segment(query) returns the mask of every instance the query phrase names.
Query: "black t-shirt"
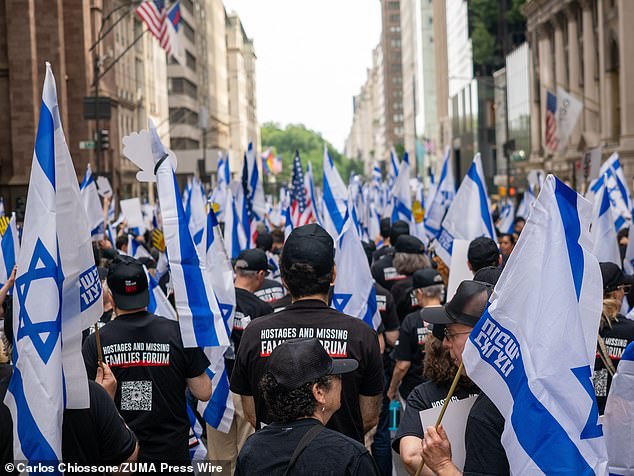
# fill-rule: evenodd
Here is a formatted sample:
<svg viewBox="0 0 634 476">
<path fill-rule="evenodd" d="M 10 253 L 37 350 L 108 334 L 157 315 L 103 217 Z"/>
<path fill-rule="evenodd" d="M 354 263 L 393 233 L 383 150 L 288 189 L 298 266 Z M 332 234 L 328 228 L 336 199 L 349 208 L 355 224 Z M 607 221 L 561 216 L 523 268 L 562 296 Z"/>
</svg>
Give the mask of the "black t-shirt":
<svg viewBox="0 0 634 476">
<path fill-rule="evenodd" d="M 274 423 L 256 432 L 248 438 L 238 456 L 235 476 L 272 476 L 283 475 L 287 468 L 293 453 L 299 442 L 306 432 L 313 427 L 322 423 L 312 417 L 286 423 Z M 324 428 L 310 443 L 299 456 L 289 474 L 291 475 L 370 476 L 380 474 L 372 457 L 361 443 L 328 428 Z"/>
<path fill-rule="evenodd" d="M 420 308 L 418 304 L 417 300 L 413 291 L 413 277 L 408 276 L 398 281 L 392 286 L 391 291 L 393 297 L 396 304 L 397 314 L 400 322 L 403 322 L 404 318 L 409 314 Z"/>
<path fill-rule="evenodd" d="M 272 308 L 273 306 L 274 312 L 278 312 L 284 309 L 292 303 L 292 297 L 290 294 L 286 294 L 285 296 L 271 303 Z"/>
<path fill-rule="evenodd" d="M 371 268 L 372 275 L 377 282 L 389 291 L 394 283 L 404 278 L 405 276 L 399 274 L 393 266 L 393 254 L 386 254 L 374 263 Z"/>
<path fill-rule="evenodd" d="M 606 326 L 598 332 L 604 340 L 606 349 L 615 368 L 618 366 L 623 352 L 629 343 L 634 340 L 634 322 L 618 314 L 617 321 L 613 322 L 611 327 Z M 595 360 L 595 370 L 593 378 L 595 392 L 600 414 L 604 413 L 605 406 L 612 379 L 598 353 Z"/>
<path fill-rule="evenodd" d="M 393 331 L 399 329 L 399 322 L 394 301 L 390 291 L 385 288 L 378 283 L 375 283 L 375 287 L 378 309 L 380 313 L 384 331 Z"/>
<path fill-rule="evenodd" d="M 209 365 L 209 361 L 200 348 L 184 348 L 178 323 L 143 311 L 119 316 L 100 329 L 100 337 L 104 361 L 109 365 L 118 383 L 115 401 L 120 413 L 139 439 L 140 445 L 139 461 L 154 461 L 189 462 L 188 444 L 189 420 L 187 415 L 185 394 L 187 378 L 193 378 L 201 375 Z M 97 351 L 95 335 L 91 334 L 84 343 L 83 354 L 89 378 L 94 379 L 97 366 Z"/>
<path fill-rule="evenodd" d="M 270 304 L 276 301 L 285 296 L 286 292 L 282 284 L 276 280 L 265 278 L 262 284 L 259 289 L 254 292 L 253 294 L 263 301 Z"/>
<path fill-rule="evenodd" d="M 424 381 L 422 374 L 423 368 L 424 347 L 426 337 L 431 331 L 427 325 L 422 319 L 420 311 L 416 311 L 407 315 L 401 324 L 398 341 L 393 352 L 393 358 L 397 361 L 406 361 L 411 363 L 409 368 L 401 383 L 400 392 L 403 398 L 407 398 L 412 389 Z"/>
<path fill-rule="evenodd" d="M 439 385 L 432 381 L 427 381 L 415 387 L 410 393 L 407 399 L 405 410 L 401 418 L 399 427 L 392 442 L 392 448 L 398 453 L 400 453 L 400 440 L 406 436 L 415 436 L 423 440 L 424 433 L 421 422 L 419 412 L 431 408 L 442 406 L 450 388 L 450 383 Z M 473 384 L 468 386 L 458 385 L 452 397 L 451 401 L 457 401 L 478 394 L 480 390 Z"/>
<path fill-rule="evenodd" d="M 89 380 L 90 407 L 86 409 L 64 410 L 62 433 L 62 457 L 64 462 L 82 465 L 118 465 L 127 460 L 133 454 L 137 441 L 135 435 L 127 426 L 117 411 L 114 403 L 105 390 L 96 382 Z M 3 469 L 8 462 L 13 462 L 13 441 L 12 418 L 10 411 L 3 402 L 10 380 L 11 366 L 2 364 L 0 368 L 0 463 Z"/>
<path fill-rule="evenodd" d="M 469 413 L 465 433 L 465 443 L 466 455 L 463 475 L 510 475 L 508 459 L 501 442 L 501 438 L 505 422 L 503 417 L 490 399 L 484 393 L 480 393 Z"/>
<path fill-rule="evenodd" d="M 395 251 L 394 247 L 389 245 L 386 245 L 373 252 L 372 259 L 373 263 L 377 261 L 383 257 L 387 255 L 393 255 Z"/>
<path fill-rule="evenodd" d="M 258 422 L 270 423 L 265 403 L 260 394 L 258 386 L 267 364 L 267 358 L 275 347 L 288 339 L 304 337 L 315 337 L 319 339 L 330 356 L 334 358 L 354 358 L 360 363 L 356 371 L 342 376 L 341 409 L 333 415 L 327 426 L 361 442 L 363 441 L 363 425 L 359 403 L 359 395 L 371 396 L 380 395 L 383 390 L 383 369 L 377 335 L 375 331 L 359 319 L 348 316 L 328 307 L 324 302 L 317 300 L 299 300 L 273 315 L 260 318 L 252 322 L 244 332 L 231 379 L 231 391 L 241 395 L 249 395 L 254 397 Z"/>
</svg>

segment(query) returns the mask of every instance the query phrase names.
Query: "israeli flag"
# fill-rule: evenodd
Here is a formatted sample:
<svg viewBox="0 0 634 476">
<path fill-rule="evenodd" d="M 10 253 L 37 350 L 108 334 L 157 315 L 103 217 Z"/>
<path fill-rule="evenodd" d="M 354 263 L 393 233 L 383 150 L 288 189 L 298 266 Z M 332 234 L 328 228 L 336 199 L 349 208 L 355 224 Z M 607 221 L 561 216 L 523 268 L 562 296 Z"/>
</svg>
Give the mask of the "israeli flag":
<svg viewBox="0 0 634 476">
<path fill-rule="evenodd" d="M 176 312 L 160 286 L 157 279 L 150 274 L 147 269 L 145 269 L 148 282 L 149 297 L 148 312 L 174 321 L 178 320 Z"/>
<path fill-rule="evenodd" d="M 378 237 L 380 237 L 380 225 L 381 217 L 376 208 L 375 203 L 370 203 L 369 206 L 368 228 L 367 226 L 368 231 L 369 239 L 374 240 Z"/>
<path fill-rule="evenodd" d="M 323 173 L 323 199 L 324 205 L 322 213 L 322 226 L 333 238 L 335 242 L 343 230 L 347 212 L 347 189 L 328 152 L 327 146 L 324 144 Z"/>
<path fill-rule="evenodd" d="M 91 235 L 95 241 L 103 239 L 104 229 L 104 213 L 99 195 L 97 189 L 95 180 L 91 170 L 90 164 L 88 164 L 80 189 L 80 193 L 83 204 L 87 214 L 91 231 Z"/>
<path fill-rule="evenodd" d="M 599 171 L 599 177 L 591 183 L 587 194 L 587 198 L 592 201 L 596 201 L 595 197 L 600 194 L 602 187 L 607 186 L 609 190 L 611 205 L 613 209 L 613 214 L 616 218 L 615 224 L 619 230 L 628 224 L 632 221 L 632 203 L 629 190 L 623 169 L 620 163 L 619 154 L 615 151 L 606 161 L 601 167 Z"/>
<path fill-rule="evenodd" d="M 10 276 L 16 263 L 16 258 L 19 253 L 19 242 L 16 221 L 16 216 L 13 212 L 11 218 L 5 230 L 0 239 L 0 288 L 6 283 Z"/>
<path fill-rule="evenodd" d="M 220 312 L 217 307 L 212 288 L 209 282 L 205 262 L 201 261 L 189 230 L 176 178 L 171 161 L 166 159 L 168 155 L 151 120 L 149 126 L 151 136 L 153 157 L 158 166 L 156 175 L 159 200 L 165 241 L 175 298 L 175 302 L 184 346 L 188 348 L 195 347 L 229 346 L 229 341 Z"/>
<path fill-rule="evenodd" d="M 228 153 L 224 159 L 222 155 L 219 151 L 219 159 L 217 169 L 217 185 L 211 195 L 210 200 L 215 209 L 217 218 L 222 221 L 224 216 L 225 196 L 228 189 L 231 178 L 229 164 L 230 162 Z"/>
<path fill-rule="evenodd" d="M 236 304 L 235 290 L 233 280 L 233 269 L 229 258 L 226 252 L 221 232 L 215 213 L 211 209 L 207 217 L 206 248 L 207 272 L 223 321 L 227 335 L 230 336 L 233 326 Z M 208 424 L 212 427 L 225 433 L 229 432 L 234 415 L 234 408 L 233 399 L 229 389 L 229 382 L 225 367 L 224 354 L 227 346 L 204 349 L 210 361 L 210 365 L 207 372 L 212 382 L 212 396 L 208 402 L 199 402 L 198 410 Z"/>
<path fill-rule="evenodd" d="M 110 201 L 107 215 L 107 219 L 108 223 L 112 223 L 115 219 L 115 204 L 117 200 L 116 194 L 113 194 Z"/>
<path fill-rule="evenodd" d="M 304 186 L 307 196 L 307 207 L 311 207 L 315 218 L 318 224 L 321 224 L 321 215 L 317 208 L 317 203 L 315 193 L 315 189 L 313 181 L 313 175 L 312 166 L 309 161 L 306 166 L 306 172 L 304 176 Z"/>
<path fill-rule="evenodd" d="M 598 423 L 598 408 L 592 382 L 592 371 L 595 359 L 597 333 L 601 314 L 603 291 L 601 272 L 597 260 L 592 253 L 592 238 L 589 232 L 592 205 L 554 176 L 549 174 L 529 218 L 496 286 L 488 307 L 469 336 L 462 355 L 467 375 L 491 399 L 506 420 L 501 440 L 509 462 L 511 474 L 607 474 L 607 453 L 602 428 Z"/>
<path fill-rule="evenodd" d="M 394 149 L 390 149 L 390 161 L 387 180 L 388 189 L 391 190 L 399 174 L 400 166 L 399 160 Z"/>
<path fill-rule="evenodd" d="M 283 210 L 284 222 L 284 231 L 285 241 L 289 236 L 294 228 L 290 209 L 290 206 L 288 206 Z"/>
<path fill-rule="evenodd" d="M 609 474 L 614 475 L 630 475 L 634 474 L 634 433 L 632 432 L 634 411 L 634 342 L 628 345 L 623 353 L 612 381 L 607 399 L 604 416 L 604 427 L 607 450 L 608 450 Z"/>
<path fill-rule="evenodd" d="M 381 170 L 377 162 L 375 161 L 373 162 L 372 173 L 372 183 L 377 186 L 381 186 L 380 185 L 382 181 L 382 175 Z"/>
<path fill-rule="evenodd" d="M 481 236 L 486 236 L 497 241 L 492 219 L 480 154 L 477 153 L 442 223 L 440 232 L 437 239 L 438 245 L 435 249 L 439 257 L 450 267 L 453 244 L 454 239 L 466 240 L 470 241 Z"/>
<path fill-rule="evenodd" d="M 598 213 L 593 219 L 591 230 L 593 245 L 592 251 L 596 258 L 601 262 L 611 262 L 620 265 L 621 261 L 620 252 L 617 239 L 617 234 L 610 204 L 609 191 L 604 186 L 599 196 L 599 202 L 600 206 L 597 212 Z"/>
<path fill-rule="evenodd" d="M 190 461 L 194 462 L 203 461 L 207 458 L 207 449 L 201 439 L 203 433 L 203 429 L 194 412 L 187 402 L 187 413 L 190 424 L 189 443 L 189 451 Z M 200 474 L 198 470 L 199 469 L 198 465 L 193 464 L 193 470 L 195 475 Z"/>
<path fill-rule="evenodd" d="M 247 236 L 244 229 L 236 206 L 236 202 L 230 190 L 227 189 L 225 205 L 224 240 L 226 251 L 229 257 L 235 259 L 240 253 L 240 252 L 248 248 L 247 241 Z"/>
<path fill-rule="evenodd" d="M 13 418 L 13 454 L 16 461 L 25 460 L 30 464 L 61 461 L 62 424 L 64 408 L 89 408 L 90 401 L 85 366 L 81 357 L 82 331 L 96 322 L 103 312 L 101 285 L 93 256 L 89 223 L 81 199 L 77 178 L 64 136 L 58 106 L 55 81 L 49 62 L 47 63 L 38 128 L 28 190 L 21 247 L 17 259 L 18 269 L 13 299 L 14 311 L 13 372 L 5 399 Z"/>
<path fill-rule="evenodd" d="M 128 234 L 127 254 L 132 257 L 136 259 L 145 258 L 153 259 L 151 255 L 144 245 L 138 241 L 136 239 L 132 234 Z"/>
<path fill-rule="evenodd" d="M 451 149 L 447 147 L 441 171 L 440 177 L 433 193 L 427 201 L 427 207 L 424 218 L 424 225 L 428 242 L 436 238 L 440 233 L 441 225 L 447 211 L 451 205 L 456 194 L 456 188 L 453 170 L 451 163 Z"/>
<path fill-rule="evenodd" d="M 346 219 L 342 232 L 336 243 L 335 263 L 337 270 L 337 278 L 335 282 L 332 299 L 332 307 L 339 311 L 362 320 L 376 331 L 381 322 L 373 279 L 364 249 L 352 220 Z"/>
<path fill-rule="evenodd" d="M 514 229 L 515 210 L 515 206 L 511 198 L 500 202 L 500 214 L 497 225 L 498 230 L 502 233 L 513 233 Z"/>
<path fill-rule="evenodd" d="M 190 232 L 200 256 L 204 256 L 205 252 L 204 235 L 206 223 L 206 196 L 202 184 L 198 178 L 194 177 L 192 180 L 190 189 L 186 196 L 187 200 L 184 201 L 185 207 L 185 214 Z"/>
<path fill-rule="evenodd" d="M 408 154 L 409 153 L 405 152 L 397 176 L 395 183 L 392 189 L 393 205 L 391 218 L 393 222 L 400 220 L 407 222 L 412 229 L 412 205 L 409 182 L 410 182 L 410 168 Z"/>
</svg>

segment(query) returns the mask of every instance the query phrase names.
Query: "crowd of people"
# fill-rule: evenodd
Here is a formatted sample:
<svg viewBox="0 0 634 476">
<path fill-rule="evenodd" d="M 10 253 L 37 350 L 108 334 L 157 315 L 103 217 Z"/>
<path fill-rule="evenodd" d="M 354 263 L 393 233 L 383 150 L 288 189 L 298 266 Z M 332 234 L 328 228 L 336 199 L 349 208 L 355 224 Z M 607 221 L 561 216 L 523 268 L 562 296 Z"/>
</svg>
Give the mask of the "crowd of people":
<svg viewBox="0 0 634 476">
<path fill-rule="evenodd" d="M 259 230 L 255 248 L 241 252 L 233 262 L 236 305 L 230 347 L 224 354 L 235 411 L 228 433 L 207 425 L 204 434 L 210 460 L 225 462 L 231 474 L 246 475 L 304 474 L 391 475 L 396 463 L 391 458 L 395 450 L 408 473 L 414 474 L 424 461 L 423 474 L 509 474 L 509 465 L 501 439 L 505 420 L 490 399 L 462 372 L 451 400 L 477 396 L 466 423 L 465 440 L 466 457 L 463 469 L 455 465 L 444 428 L 423 428 L 419 412 L 442 405 L 461 363 L 463 346 L 480 317 L 525 223 L 520 216 L 512 234 L 499 234 L 498 242 L 482 236 L 469 243 L 467 260 L 474 279 L 461 282 L 452 298 L 447 300 L 448 273 L 445 264 L 411 232 L 407 222 L 382 220 L 380 238 L 363 244 L 374 280 L 381 325 L 376 332 L 362 321 L 331 308 L 332 288 L 337 276 L 333 238 L 317 223 L 298 227 L 285 239 L 282 230 Z M 119 465 L 126 461 L 189 463 L 192 441 L 187 406 L 196 409 L 195 401 L 208 401 L 212 394 L 208 356 L 199 348 L 184 348 L 178 322 L 148 312 L 150 295 L 146 270 L 154 276 L 159 255 L 149 234 L 133 238 L 148 250 L 148 257 L 136 259 L 128 255 L 129 237 L 122 230 L 114 249 L 108 240 L 95 242 L 94 253 L 103 287 L 104 313 L 96 328 L 84 332 L 83 357 L 90 382 L 90 409 L 65 411 L 62 446 L 64 461 Z M 633 279 L 613 263 L 601 263 L 604 297 L 593 384 L 600 413 L 604 411 L 606 398 L 623 349 L 634 340 L 634 322 L 622 314 L 634 304 Z M 11 346 L 14 339 L 11 292 L 16 270 L 0 291 L 0 313 L 5 326 L 0 345 L 0 397 L 4 398 L 11 375 Z M 9 410 L 0 404 L 0 464 L 13 461 L 12 442 L 14 431 Z M 391 431 L 393 402 L 398 402 L 402 410 L 397 432 Z M 164 292 L 172 300 L 169 278 L 159 281 Z M 624 251 L 628 236 L 618 236 Z"/>
</svg>

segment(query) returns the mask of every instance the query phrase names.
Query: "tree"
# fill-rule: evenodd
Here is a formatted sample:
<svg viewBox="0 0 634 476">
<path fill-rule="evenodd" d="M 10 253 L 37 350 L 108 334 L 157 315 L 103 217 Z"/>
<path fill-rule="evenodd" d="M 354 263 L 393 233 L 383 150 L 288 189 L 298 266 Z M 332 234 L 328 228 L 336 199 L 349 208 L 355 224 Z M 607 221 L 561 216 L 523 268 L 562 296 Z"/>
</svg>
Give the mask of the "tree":
<svg viewBox="0 0 634 476">
<path fill-rule="evenodd" d="M 351 172 L 362 173 L 363 169 L 363 162 L 356 160 L 352 160 L 340 153 L 318 133 L 307 128 L 301 124 L 289 124 L 283 129 L 279 123 L 268 122 L 261 125 L 261 140 L 263 149 L 270 147 L 274 149 L 276 154 L 282 158 L 283 167 L 281 173 L 277 177 L 277 182 L 290 182 L 295 151 L 299 151 L 304 168 L 309 161 L 312 165 L 314 182 L 316 186 L 320 187 L 322 183 L 322 164 L 324 143 L 328 146 L 329 153 L 344 181 L 348 180 Z"/>
</svg>

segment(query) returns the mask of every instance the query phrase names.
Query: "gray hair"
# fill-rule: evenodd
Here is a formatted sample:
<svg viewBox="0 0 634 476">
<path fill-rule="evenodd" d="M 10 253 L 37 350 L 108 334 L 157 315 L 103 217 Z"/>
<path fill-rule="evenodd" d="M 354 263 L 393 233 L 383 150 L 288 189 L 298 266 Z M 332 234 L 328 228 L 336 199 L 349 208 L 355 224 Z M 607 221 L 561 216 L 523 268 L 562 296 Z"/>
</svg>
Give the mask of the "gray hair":
<svg viewBox="0 0 634 476">
<path fill-rule="evenodd" d="M 424 254 L 404 253 L 398 252 L 394 254 L 393 263 L 396 270 L 399 274 L 409 276 L 414 274 L 418 270 L 432 267 L 431 266 L 431 262 L 428 256 Z"/>
<path fill-rule="evenodd" d="M 258 271 L 254 270 L 250 270 L 239 267 L 236 266 L 235 271 L 238 276 L 245 278 L 253 278 L 257 277 Z"/>
<path fill-rule="evenodd" d="M 424 297 L 429 298 L 436 298 L 442 301 L 444 296 L 445 290 L 444 284 L 437 284 L 429 286 L 420 289 Z"/>
</svg>

